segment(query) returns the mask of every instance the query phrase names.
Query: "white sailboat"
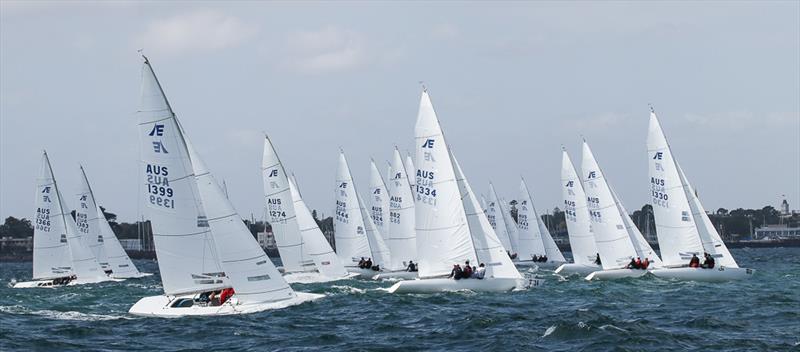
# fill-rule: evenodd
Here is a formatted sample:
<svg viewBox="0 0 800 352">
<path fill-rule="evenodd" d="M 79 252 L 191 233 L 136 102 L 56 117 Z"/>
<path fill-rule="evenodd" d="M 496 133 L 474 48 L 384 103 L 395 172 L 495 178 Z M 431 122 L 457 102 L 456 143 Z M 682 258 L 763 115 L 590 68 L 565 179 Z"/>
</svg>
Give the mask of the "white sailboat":
<svg viewBox="0 0 800 352">
<path fill-rule="evenodd" d="M 37 208 L 34 221 L 33 274 L 33 281 L 13 282 L 13 288 L 26 288 L 51 287 L 95 283 L 112 280 L 104 271 L 89 247 L 87 240 L 78 229 L 69 212 L 54 176 L 47 153 L 43 151 L 42 162 L 37 183 L 35 204 Z"/>
<path fill-rule="evenodd" d="M 149 273 L 142 273 L 138 270 L 122 247 L 119 241 L 110 226 L 96 200 L 83 167 L 80 166 L 82 185 L 77 196 L 78 204 L 76 211 L 76 223 L 79 229 L 86 236 L 92 250 L 106 274 L 117 279 L 140 278 L 153 275 Z"/>
<path fill-rule="evenodd" d="M 586 275 L 603 268 L 597 263 L 599 255 L 592 230 L 587 207 L 586 196 L 580 179 L 566 150 L 562 150 L 561 183 L 564 210 L 571 250 L 573 257 L 573 263 L 566 263 L 556 269 L 555 273 L 563 275 L 571 275 L 575 274 Z"/>
<path fill-rule="evenodd" d="M 416 201 L 415 206 L 417 241 L 419 261 L 419 279 L 398 282 L 388 290 L 392 293 L 426 293 L 467 289 L 475 291 L 508 291 L 525 285 L 524 281 L 489 224 L 456 161 L 452 159 L 442 131 L 427 92 L 423 89 L 418 117 L 415 128 L 416 162 Z M 455 264 L 462 264 L 466 261 L 473 263 L 485 263 L 486 275 L 484 279 L 467 279 L 455 280 L 447 278 Z"/>
<path fill-rule="evenodd" d="M 623 219 L 627 214 L 620 211 L 617 200 L 614 196 L 601 169 L 598 165 L 588 145 L 584 140 L 583 146 L 582 181 L 586 195 L 591 224 L 600 258 L 603 270 L 596 271 L 586 276 L 587 280 L 597 280 L 614 279 L 630 277 L 639 277 L 646 274 L 646 270 L 626 268 L 632 259 L 640 256 L 636 249 Z"/>
<path fill-rule="evenodd" d="M 334 232 L 336 247 L 336 252 L 346 269 L 351 272 L 359 274 L 361 278 L 371 278 L 378 274 L 380 270 L 374 270 L 370 268 L 360 268 L 359 263 L 362 259 L 371 261 L 373 267 L 382 268 L 389 264 L 388 250 L 384 251 L 386 247 L 380 234 L 374 237 L 377 232 L 368 213 L 364 217 L 365 211 L 363 204 L 359 199 L 354 183 L 344 152 L 340 151 L 336 182 L 336 213 L 334 217 Z M 369 224 L 372 230 L 368 231 Z"/>
<path fill-rule="evenodd" d="M 519 231 L 519 254 L 516 265 L 529 266 L 550 267 L 554 268 L 567 261 L 564 257 L 535 208 L 535 204 L 525 181 L 522 179 L 520 183 L 520 199 L 518 203 L 518 220 L 517 224 Z M 533 256 L 541 257 L 546 255 L 547 259 L 545 262 L 533 261 Z"/>
<path fill-rule="evenodd" d="M 749 278 L 753 273 L 752 269 L 740 268 L 725 245 L 705 212 L 694 190 L 674 157 L 655 113 L 651 110 L 647 143 L 649 164 L 650 196 L 656 223 L 657 235 L 665 267 L 653 271 L 654 275 L 664 278 L 703 281 L 725 281 Z M 705 252 L 714 258 L 715 264 L 713 269 L 687 267 L 693 254 L 701 258 Z"/>
<path fill-rule="evenodd" d="M 493 229 L 511 258 L 516 258 L 518 249 L 518 235 L 516 226 L 511 219 L 511 223 L 507 223 L 506 219 L 510 217 L 510 211 L 508 217 L 505 214 L 507 210 L 503 205 L 496 192 L 491 181 L 489 184 L 489 195 L 488 195 L 486 212 L 488 220 Z"/>
<path fill-rule="evenodd" d="M 374 160 L 370 160 L 370 180 L 369 189 L 370 195 L 368 204 L 370 217 L 381 235 L 384 241 L 387 241 L 389 237 L 388 219 L 389 211 L 389 193 L 386 185 L 375 164 Z"/>
<path fill-rule="evenodd" d="M 353 276 L 346 270 L 325 238 L 313 219 L 310 212 L 300 197 L 299 193 L 290 180 L 268 136 L 265 136 L 262 164 L 262 174 L 265 203 L 267 208 L 267 213 L 284 269 L 284 279 L 290 283 L 302 283 L 325 282 L 349 278 Z M 310 219 L 313 225 L 305 224 L 303 226 L 298 223 L 301 217 Z"/>
<path fill-rule="evenodd" d="M 146 57 L 142 73 L 142 97 L 138 117 L 142 165 L 141 169 L 146 195 L 141 199 L 146 217 L 151 221 L 154 241 L 165 295 L 144 297 L 131 307 L 129 312 L 136 315 L 162 317 L 175 317 L 195 315 L 222 315 L 250 313 L 286 307 L 318 299 L 321 295 L 293 291 L 282 277 L 247 229 L 216 181 L 193 151 L 180 126 Z M 210 291 L 232 288 L 237 292 L 221 305 L 207 299 Z"/>
<path fill-rule="evenodd" d="M 395 148 L 391 165 L 392 172 L 389 178 L 388 191 L 390 197 L 387 244 L 391 253 L 390 262 L 385 272 L 377 275 L 374 279 L 412 279 L 417 277 L 417 272 L 406 271 L 409 263 L 417 261 L 416 235 L 415 226 L 415 212 L 414 197 L 408 184 L 409 178 L 399 151 Z"/>
</svg>

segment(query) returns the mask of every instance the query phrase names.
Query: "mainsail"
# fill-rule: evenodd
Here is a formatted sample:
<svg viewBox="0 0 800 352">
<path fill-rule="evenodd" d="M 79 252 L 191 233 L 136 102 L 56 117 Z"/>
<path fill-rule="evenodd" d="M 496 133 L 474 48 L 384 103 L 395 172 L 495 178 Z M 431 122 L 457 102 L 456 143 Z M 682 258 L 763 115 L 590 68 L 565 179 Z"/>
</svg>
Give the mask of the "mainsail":
<svg viewBox="0 0 800 352">
<path fill-rule="evenodd" d="M 43 152 L 41 165 L 37 183 L 35 203 L 36 207 L 36 212 L 33 223 L 34 227 L 33 244 L 33 279 L 49 279 L 69 276 L 73 274 L 70 254 L 67 242 L 68 229 L 67 223 L 73 221 L 67 219 L 56 191 L 56 185 L 48 157 L 46 152 Z"/>
<path fill-rule="evenodd" d="M 423 90 L 421 97 L 420 106 L 415 128 L 416 169 L 415 194 L 416 198 L 415 207 L 417 242 L 419 261 L 419 278 L 426 278 L 448 275 L 454 264 L 477 259 L 454 171 L 445 139 L 427 91 Z"/>
<path fill-rule="evenodd" d="M 370 202 L 364 205 L 369 206 L 368 211 L 370 217 L 384 240 L 388 240 L 389 236 L 389 230 L 388 221 L 390 196 L 387 187 L 376 166 L 374 160 L 370 160 L 370 182 L 369 187 L 370 197 L 369 195 Z"/>
<path fill-rule="evenodd" d="M 574 263 L 585 265 L 594 265 L 598 252 L 591 226 L 587 207 L 586 196 L 580 179 L 567 152 L 563 150 L 562 155 L 561 180 L 564 211 L 570 244 Z"/>
<path fill-rule="evenodd" d="M 202 207 L 187 148 L 177 120 L 147 59 L 145 59 L 142 71 L 141 102 L 137 113 L 140 138 L 142 197 L 144 215 L 150 222 L 164 290 L 167 295 L 174 295 L 214 290 L 229 286 L 219 262 L 207 219 Z"/>
<path fill-rule="evenodd" d="M 362 216 L 361 209 L 354 183 L 344 153 L 340 152 L 336 181 L 336 213 L 334 217 L 334 232 L 337 254 L 345 266 L 356 266 L 361 258 L 372 258 L 372 250 L 366 235 L 365 221 Z"/>
<path fill-rule="evenodd" d="M 650 196 L 656 223 L 656 230 L 663 261 L 666 266 L 679 266 L 686 265 L 693 254 L 701 254 L 704 250 L 692 212 L 680 178 L 674 158 L 655 113 L 651 110 L 647 141 L 649 165 L 650 189 Z"/>
<path fill-rule="evenodd" d="M 409 186 L 409 178 L 399 151 L 395 148 L 393 156 L 392 167 L 393 172 L 389 179 L 388 187 L 390 198 L 390 212 L 388 228 L 389 232 L 387 243 L 391 254 L 390 270 L 401 270 L 405 268 L 409 261 L 417 261 L 417 254 L 415 224 L 415 212 L 414 197 Z"/>
<path fill-rule="evenodd" d="M 628 262 L 637 255 L 629 234 L 625 227 L 624 222 L 603 172 L 598 165 L 587 143 L 583 142 L 582 180 L 587 199 L 587 205 L 597 246 L 602 263 L 602 267 L 606 270 L 625 267 Z"/>
<path fill-rule="evenodd" d="M 506 218 L 504 214 L 505 210 L 501 204 L 502 202 L 497 195 L 492 183 L 490 181 L 489 188 L 489 193 L 487 207 L 487 217 L 491 225 L 505 249 L 510 253 L 517 253 L 517 246 L 512 241 L 509 229 L 511 228 L 506 223 Z"/>
</svg>

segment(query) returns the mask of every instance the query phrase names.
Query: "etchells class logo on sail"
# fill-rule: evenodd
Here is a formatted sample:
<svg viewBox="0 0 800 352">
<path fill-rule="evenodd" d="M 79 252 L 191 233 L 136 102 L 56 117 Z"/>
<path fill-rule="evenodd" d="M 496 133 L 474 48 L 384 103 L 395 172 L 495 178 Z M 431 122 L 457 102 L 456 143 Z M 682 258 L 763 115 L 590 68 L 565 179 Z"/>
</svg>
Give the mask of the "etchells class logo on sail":
<svg viewBox="0 0 800 352">
<path fill-rule="evenodd" d="M 158 140 L 153 140 L 152 142 L 153 148 L 155 153 L 159 153 L 168 154 L 168 152 L 163 143 L 160 139 Z M 159 136 L 163 136 L 164 132 L 164 124 L 154 124 L 153 128 L 148 135 L 154 137 Z"/>
<path fill-rule="evenodd" d="M 148 163 L 145 167 L 145 182 L 147 186 L 146 191 L 148 198 L 151 207 L 169 210 L 175 209 L 174 191 L 170 184 L 168 177 L 170 171 L 167 166 L 163 166 Z M 165 125 L 156 123 L 152 128 L 147 135 L 153 137 L 152 144 L 154 153 L 163 154 L 170 154 L 160 137 L 165 136 Z"/>
</svg>

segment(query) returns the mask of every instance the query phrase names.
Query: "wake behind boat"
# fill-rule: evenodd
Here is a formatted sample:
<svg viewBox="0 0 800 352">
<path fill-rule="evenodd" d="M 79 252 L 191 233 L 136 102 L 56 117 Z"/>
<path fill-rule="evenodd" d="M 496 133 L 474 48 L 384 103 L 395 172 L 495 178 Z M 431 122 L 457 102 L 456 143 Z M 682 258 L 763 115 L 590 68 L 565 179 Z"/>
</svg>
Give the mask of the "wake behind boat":
<svg viewBox="0 0 800 352">
<path fill-rule="evenodd" d="M 670 279 L 719 282 L 724 281 L 744 279 L 752 276 L 753 270 L 739 267 L 708 217 L 695 191 L 691 186 L 683 171 L 675 159 L 656 115 L 651 106 L 647 143 L 649 165 L 650 187 L 650 196 L 656 223 L 658 240 L 665 266 L 652 272 L 658 277 Z M 698 256 L 702 253 L 705 257 L 705 263 L 700 265 Z"/>
<path fill-rule="evenodd" d="M 146 196 L 141 198 L 146 216 L 151 222 L 164 291 L 164 295 L 143 298 L 131 307 L 129 313 L 136 315 L 162 317 L 177 317 L 193 315 L 213 315 L 242 314 L 286 307 L 318 299 L 324 295 L 295 292 L 283 278 L 248 230 L 215 179 L 192 148 L 166 98 L 148 60 L 145 58 L 142 73 L 142 96 L 140 109 L 138 113 L 143 180 L 146 184 Z"/>
</svg>

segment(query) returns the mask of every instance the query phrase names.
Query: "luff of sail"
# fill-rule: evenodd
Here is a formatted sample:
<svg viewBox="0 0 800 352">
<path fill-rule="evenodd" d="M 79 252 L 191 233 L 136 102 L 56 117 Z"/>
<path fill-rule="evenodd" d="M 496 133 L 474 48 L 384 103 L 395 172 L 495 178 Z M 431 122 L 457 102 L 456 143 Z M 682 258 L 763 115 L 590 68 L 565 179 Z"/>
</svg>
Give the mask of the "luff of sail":
<svg viewBox="0 0 800 352">
<path fill-rule="evenodd" d="M 592 232 L 586 200 L 586 196 L 581 181 L 567 152 L 564 149 L 562 156 L 561 181 L 564 212 L 573 259 L 576 264 L 589 265 L 594 265 L 598 252 L 594 236 Z"/>
<path fill-rule="evenodd" d="M 384 241 L 382 235 L 370 216 L 366 208 L 366 204 L 358 194 L 359 206 L 361 212 L 361 216 L 364 222 L 365 228 L 365 234 L 370 246 L 373 265 L 376 265 L 383 269 L 390 262 L 390 252 L 388 247 Z"/>
<path fill-rule="evenodd" d="M 142 195 L 143 215 L 150 222 L 164 290 L 167 296 L 216 290 L 229 286 L 218 260 L 215 247 L 198 193 L 190 159 L 179 125 L 148 60 L 145 58 L 142 70 L 141 103 L 137 113 L 140 143 Z"/>
<path fill-rule="evenodd" d="M 247 228 L 239 215 L 235 210 L 216 180 L 189 142 L 185 139 L 193 167 L 195 178 L 212 233 L 212 237 L 217 249 L 218 256 L 220 263 L 236 292 L 239 302 L 246 304 L 278 301 L 297 297 L 294 292 L 278 271 Z"/>
<path fill-rule="evenodd" d="M 422 91 L 418 116 L 415 126 L 416 169 L 415 173 L 415 207 L 417 242 L 419 261 L 419 278 L 425 278 L 449 275 L 454 263 L 462 263 L 467 259 L 475 259 L 475 251 L 469 231 L 460 193 L 444 136 L 427 91 Z"/>
<path fill-rule="evenodd" d="M 389 179 L 388 187 L 390 196 L 389 233 L 387 242 L 391 255 L 390 270 L 401 270 L 406 268 L 408 261 L 417 261 L 416 235 L 415 228 L 415 211 L 414 198 L 409 185 L 409 178 L 399 151 L 395 148 L 393 155 L 392 168 L 393 172 Z"/>
<path fill-rule="evenodd" d="M 637 255 L 624 224 L 621 214 L 611 193 L 610 188 L 602 171 L 598 165 L 588 145 L 585 141 L 583 145 L 582 172 L 581 178 L 587 198 L 587 205 L 597 246 L 604 270 L 615 269 L 625 267 L 630 260 Z"/>
<path fill-rule="evenodd" d="M 647 143 L 649 166 L 650 188 L 650 198 L 656 223 L 657 235 L 663 262 L 667 267 L 687 265 L 693 254 L 702 254 L 703 248 L 694 219 L 680 179 L 674 158 L 655 113 L 651 111 L 648 132 Z"/>
<path fill-rule="evenodd" d="M 264 195 L 264 200 L 268 217 L 285 272 L 289 273 L 296 272 L 312 271 L 316 269 L 313 261 L 305 249 L 304 242 L 298 225 L 289 183 L 288 177 L 269 138 L 265 136 L 262 163 L 262 175 Z"/>
<path fill-rule="evenodd" d="M 454 170 L 471 237 L 478 263 L 472 262 L 472 266 L 485 265 L 487 278 L 507 278 L 522 279 L 521 275 L 517 269 L 489 223 L 456 158 L 451 151 L 450 156 L 453 161 Z"/>
<path fill-rule="evenodd" d="M 63 213 L 60 202 L 56 201 L 55 181 L 47 154 L 43 152 L 39 175 L 37 182 L 35 203 L 36 207 L 36 213 L 32 222 L 34 227 L 33 244 L 33 279 L 50 279 L 71 276 L 73 272 L 67 240 L 66 218 Z"/>
<path fill-rule="evenodd" d="M 366 234 L 365 221 L 362 216 L 357 194 L 350 170 L 343 152 L 340 152 L 336 180 L 336 213 L 334 217 L 334 232 L 337 254 L 344 265 L 352 267 L 357 265 L 361 258 L 371 258 L 372 252 Z"/>
</svg>

